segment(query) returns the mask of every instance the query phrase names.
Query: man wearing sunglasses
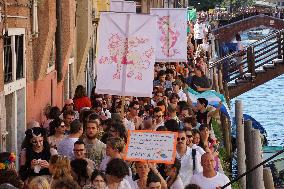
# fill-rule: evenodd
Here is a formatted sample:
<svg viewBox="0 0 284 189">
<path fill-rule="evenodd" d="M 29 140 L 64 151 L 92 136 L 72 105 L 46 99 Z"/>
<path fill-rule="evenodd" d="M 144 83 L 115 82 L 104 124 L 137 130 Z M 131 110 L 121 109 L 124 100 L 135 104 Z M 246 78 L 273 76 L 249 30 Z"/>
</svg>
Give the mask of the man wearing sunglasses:
<svg viewBox="0 0 284 189">
<path fill-rule="evenodd" d="M 192 176 L 192 175 L 197 173 L 202 172 L 201 160 L 201 156 L 200 152 L 191 148 L 187 146 L 186 141 L 187 143 L 187 139 L 186 132 L 182 130 L 178 132 L 177 143 L 176 149 L 177 151 L 176 158 L 180 160 L 181 162 L 181 167 L 179 175 L 181 178 L 184 184 L 184 185 L 188 185 Z M 194 154 L 193 152 L 194 150 Z"/>
</svg>

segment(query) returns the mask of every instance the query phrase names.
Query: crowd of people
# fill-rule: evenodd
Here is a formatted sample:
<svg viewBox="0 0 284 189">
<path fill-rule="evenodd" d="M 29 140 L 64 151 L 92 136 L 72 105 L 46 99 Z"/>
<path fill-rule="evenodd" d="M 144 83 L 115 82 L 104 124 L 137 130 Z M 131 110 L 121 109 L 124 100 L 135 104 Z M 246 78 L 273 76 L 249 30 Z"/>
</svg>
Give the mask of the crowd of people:
<svg viewBox="0 0 284 189">
<path fill-rule="evenodd" d="M 215 137 L 211 125 L 212 119 L 218 118 L 219 110 L 222 104 L 215 108 L 208 105 L 208 101 L 204 98 L 199 98 L 196 104 L 192 103 L 187 91 L 191 88 L 200 93 L 211 89 L 211 82 L 208 76 L 208 61 L 210 57 L 210 52 L 207 29 L 199 18 L 188 38 L 188 62 L 170 63 L 156 62 L 154 67 L 155 73 L 153 84 L 153 98 L 124 97 L 105 94 L 96 94 L 94 88 L 89 98 L 86 94 L 86 89 L 81 85 L 77 86 L 73 99 L 67 99 L 63 108 L 48 106 L 45 110 L 46 119 L 41 123 L 34 121 L 29 123 L 19 156 L 18 171 L 15 167 L 16 156 L 9 152 L 0 153 L 0 188 L 61 189 L 183 189 L 219 189 L 230 181 L 223 173 L 218 154 L 219 141 Z M 127 133 L 130 130 L 172 131 L 178 133 L 176 151 L 176 157 L 173 164 L 158 164 L 150 162 L 131 162 L 123 160 L 126 153 Z"/>
</svg>

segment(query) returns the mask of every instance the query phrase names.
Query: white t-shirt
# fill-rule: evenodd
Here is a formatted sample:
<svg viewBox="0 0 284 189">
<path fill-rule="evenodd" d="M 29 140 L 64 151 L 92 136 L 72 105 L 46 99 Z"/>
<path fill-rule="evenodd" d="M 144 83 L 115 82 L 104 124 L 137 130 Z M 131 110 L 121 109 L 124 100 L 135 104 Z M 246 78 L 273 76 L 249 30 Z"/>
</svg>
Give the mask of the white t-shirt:
<svg viewBox="0 0 284 189">
<path fill-rule="evenodd" d="M 181 176 L 177 176 L 176 180 L 175 181 L 171 186 L 169 189 L 184 189 L 184 185 L 180 177 Z M 169 177 L 165 180 L 168 181 Z"/>
<path fill-rule="evenodd" d="M 129 183 L 126 179 L 123 179 L 118 187 L 118 189 L 132 189 L 130 184 Z M 106 189 L 109 189 L 107 185 Z"/>
<path fill-rule="evenodd" d="M 212 177 L 213 178 L 208 178 L 203 176 L 203 173 L 199 173 L 192 176 L 190 183 L 191 184 L 195 184 L 199 186 L 203 189 L 216 189 L 216 187 L 221 187 L 230 182 L 229 178 L 225 175 L 221 173 L 217 172 L 216 176 Z M 227 189 L 231 189 L 231 186 L 229 186 L 225 188 Z"/>
<path fill-rule="evenodd" d="M 189 184 L 192 176 L 193 175 L 197 173 L 199 173 L 203 171 L 203 169 L 201 165 L 201 156 L 202 154 L 197 150 L 196 149 L 195 162 L 195 171 L 193 171 L 193 163 L 192 152 L 192 148 L 188 147 L 187 146 L 187 150 L 185 154 L 181 157 L 180 156 L 177 152 L 176 157 L 176 158 L 180 160 L 181 162 L 181 168 L 179 174 L 184 185 L 185 186 Z"/>
<path fill-rule="evenodd" d="M 138 182 L 138 180 L 134 180 L 136 181 L 132 181 L 131 184 L 130 182 L 132 189 L 139 189 Z"/>
</svg>

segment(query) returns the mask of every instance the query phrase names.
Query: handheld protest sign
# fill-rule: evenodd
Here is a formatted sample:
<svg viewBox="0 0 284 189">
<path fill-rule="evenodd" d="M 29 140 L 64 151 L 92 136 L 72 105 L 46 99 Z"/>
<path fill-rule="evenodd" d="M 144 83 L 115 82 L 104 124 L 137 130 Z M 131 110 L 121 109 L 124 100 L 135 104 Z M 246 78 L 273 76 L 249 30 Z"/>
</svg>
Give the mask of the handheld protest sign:
<svg viewBox="0 0 284 189">
<path fill-rule="evenodd" d="M 176 145 L 177 133 L 168 131 L 158 131 L 138 130 L 128 131 L 128 139 L 126 147 L 126 155 L 125 160 L 132 161 L 141 161 L 157 163 L 173 164 L 176 156 Z"/>
</svg>

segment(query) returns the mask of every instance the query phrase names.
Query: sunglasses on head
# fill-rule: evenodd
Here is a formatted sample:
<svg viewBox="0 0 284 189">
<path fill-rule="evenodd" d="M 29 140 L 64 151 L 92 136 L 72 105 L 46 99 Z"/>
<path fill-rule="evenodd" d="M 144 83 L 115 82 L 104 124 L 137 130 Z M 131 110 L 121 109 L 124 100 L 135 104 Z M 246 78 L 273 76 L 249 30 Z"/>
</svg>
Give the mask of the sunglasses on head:
<svg viewBox="0 0 284 189">
<path fill-rule="evenodd" d="M 183 141 L 187 138 L 183 137 L 181 137 L 180 139 L 178 136 L 177 140 L 179 143 L 180 140 Z"/>
</svg>

